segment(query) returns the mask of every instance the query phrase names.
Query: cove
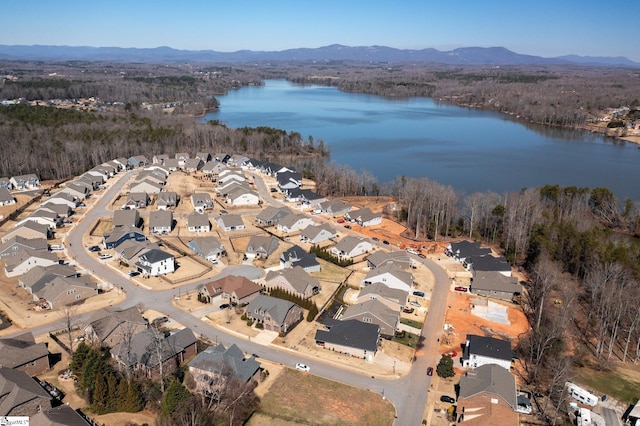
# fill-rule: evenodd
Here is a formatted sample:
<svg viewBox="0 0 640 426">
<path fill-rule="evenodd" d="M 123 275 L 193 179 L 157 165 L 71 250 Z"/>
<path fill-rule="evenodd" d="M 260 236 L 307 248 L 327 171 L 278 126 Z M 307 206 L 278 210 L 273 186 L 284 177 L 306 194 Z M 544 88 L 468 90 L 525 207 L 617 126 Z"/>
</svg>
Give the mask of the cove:
<svg viewBox="0 0 640 426">
<path fill-rule="evenodd" d="M 383 184 L 400 176 L 428 178 L 468 194 L 478 191 L 494 191 L 499 193 L 552 184 L 566 186 L 610 188 L 621 200 L 627 197 L 640 201 L 640 150 L 636 145 L 586 132 L 525 125 L 504 114 L 438 103 L 428 98 L 391 99 L 372 95 L 346 93 L 332 87 L 293 84 L 284 80 L 267 80 L 264 86 L 243 87 L 218 98 L 220 109 L 209 113 L 202 120 L 218 120 L 233 128 L 267 126 L 301 134 L 305 139 L 312 135 L 315 144 L 320 140 L 330 147 L 331 161 L 349 166 L 356 170 L 367 170 Z"/>
</svg>

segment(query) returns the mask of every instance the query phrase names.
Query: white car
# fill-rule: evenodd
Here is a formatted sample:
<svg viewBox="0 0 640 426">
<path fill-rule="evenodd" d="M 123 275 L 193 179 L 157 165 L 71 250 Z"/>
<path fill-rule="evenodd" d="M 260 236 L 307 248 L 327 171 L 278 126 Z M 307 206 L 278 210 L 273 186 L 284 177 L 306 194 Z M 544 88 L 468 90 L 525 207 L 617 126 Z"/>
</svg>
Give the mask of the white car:
<svg viewBox="0 0 640 426">
<path fill-rule="evenodd" d="M 308 372 L 310 371 L 310 367 L 305 364 L 301 363 L 297 363 L 295 367 L 296 369 L 301 371 Z"/>
<path fill-rule="evenodd" d="M 105 260 L 110 258 L 113 256 L 110 254 L 103 254 L 99 256 L 100 261 L 101 260 Z"/>
</svg>

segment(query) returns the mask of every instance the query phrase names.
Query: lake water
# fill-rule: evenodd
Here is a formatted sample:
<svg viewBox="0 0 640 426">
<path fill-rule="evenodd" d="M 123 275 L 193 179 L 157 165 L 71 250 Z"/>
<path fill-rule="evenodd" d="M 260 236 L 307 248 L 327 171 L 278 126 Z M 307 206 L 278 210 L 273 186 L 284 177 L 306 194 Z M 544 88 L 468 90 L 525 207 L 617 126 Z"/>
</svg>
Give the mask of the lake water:
<svg viewBox="0 0 640 426">
<path fill-rule="evenodd" d="M 355 170 L 368 170 L 383 184 L 398 176 L 419 177 L 424 176 L 467 193 L 490 190 L 497 192 L 554 184 L 583 187 L 608 187 L 619 197 L 640 200 L 640 149 L 635 145 L 584 132 L 526 126 L 503 114 L 441 104 L 427 98 L 393 99 L 370 95 L 345 93 L 330 87 L 296 85 L 283 80 L 267 80 L 264 87 L 245 87 L 219 97 L 220 111 L 207 114 L 204 120 L 217 119 L 233 128 L 265 126 L 298 132 L 306 139 L 310 134 L 316 142 L 322 139 L 330 148 L 332 162 L 348 165 Z"/>
</svg>

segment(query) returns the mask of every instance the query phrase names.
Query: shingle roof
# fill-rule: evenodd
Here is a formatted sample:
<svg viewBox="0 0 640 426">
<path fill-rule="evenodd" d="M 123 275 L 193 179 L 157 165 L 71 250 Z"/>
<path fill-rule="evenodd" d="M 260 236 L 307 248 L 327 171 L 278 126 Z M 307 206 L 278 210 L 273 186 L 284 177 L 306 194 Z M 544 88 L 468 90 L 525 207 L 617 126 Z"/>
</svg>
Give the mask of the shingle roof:
<svg viewBox="0 0 640 426">
<path fill-rule="evenodd" d="M 220 374 L 225 366 L 230 367 L 235 375 L 241 378 L 245 382 L 251 379 L 260 368 L 260 363 L 252 356 L 247 359 L 237 345 L 233 344 L 227 350 L 222 344 L 215 346 L 209 346 L 188 363 L 188 366 L 213 373 L 214 374 Z"/>
<path fill-rule="evenodd" d="M 22 365 L 26 363 L 43 357 L 48 356 L 48 350 L 44 342 L 36 343 L 32 332 L 27 332 L 12 338 L 6 338 L 0 339 L 0 365 L 9 368 L 14 368 Z"/>
<path fill-rule="evenodd" d="M 468 398 L 483 392 L 489 393 L 501 397 L 514 411 L 517 407 L 517 403 L 515 377 L 506 369 L 496 364 L 486 364 L 467 372 L 460 380 L 459 385 L 460 390 L 458 395 L 460 399 Z"/>
<path fill-rule="evenodd" d="M 319 342 L 324 342 L 370 351 L 374 353 L 378 350 L 379 326 L 375 324 L 361 322 L 356 320 L 336 321 L 333 320 L 326 323 L 331 327 L 329 331 L 321 330 L 316 330 L 315 340 Z"/>
<path fill-rule="evenodd" d="M 507 361 L 511 361 L 515 357 L 515 353 L 511 348 L 511 342 L 490 337 L 473 335 L 467 335 L 467 339 L 468 344 L 465 347 L 463 358 L 468 360 L 469 354 L 473 354 Z"/>
<path fill-rule="evenodd" d="M 0 367 L 0 395 L 3 397 L 0 400 L 0 415 L 7 415 L 16 407 L 36 398 L 42 398 L 51 400 L 52 398 L 38 383 L 27 374 L 21 371 Z"/>
<path fill-rule="evenodd" d="M 296 305 L 289 301 L 261 294 L 260 294 L 249 303 L 246 308 L 246 312 L 254 318 L 263 319 L 264 314 L 268 312 L 275 322 L 279 324 L 283 324 L 287 314 Z M 259 313 L 255 313 L 257 309 Z"/>
</svg>

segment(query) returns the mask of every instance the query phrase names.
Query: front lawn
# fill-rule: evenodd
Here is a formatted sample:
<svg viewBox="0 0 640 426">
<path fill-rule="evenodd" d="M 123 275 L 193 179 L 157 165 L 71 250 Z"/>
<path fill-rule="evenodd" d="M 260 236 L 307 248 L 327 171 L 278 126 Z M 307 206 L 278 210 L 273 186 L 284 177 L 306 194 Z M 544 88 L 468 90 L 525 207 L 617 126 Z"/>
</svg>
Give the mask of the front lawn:
<svg viewBox="0 0 640 426">
<path fill-rule="evenodd" d="M 407 318 L 401 318 L 400 321 L 401 324 L 404 324 L 416 329 L 421 330 L 424 323 Z"/>
<path fill-rule="evenodd" d="M 409 332 L 403 331 L 398 335 L 394 336 L 393 341 L 403 345 L 415 348 L 419 342 L 420 336 Z"/>
</svg>

